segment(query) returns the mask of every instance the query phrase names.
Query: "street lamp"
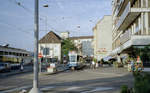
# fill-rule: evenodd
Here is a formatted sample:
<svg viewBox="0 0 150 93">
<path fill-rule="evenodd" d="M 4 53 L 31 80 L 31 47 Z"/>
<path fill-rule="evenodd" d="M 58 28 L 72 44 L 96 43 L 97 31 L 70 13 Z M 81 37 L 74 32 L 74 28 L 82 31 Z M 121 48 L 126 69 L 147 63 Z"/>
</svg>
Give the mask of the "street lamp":
<svg viewBox="0 0 150 93">
<path fill-rule="evenodd" d="M 39 31 L 39 8 L 38 3 L 39 5 L 39 0 L 35 0 L 35 8 L 34 23 L 34 27 L 35 25 L 34 32 L 34 72 L 33 83 L 33 87 L 30 91 L 29 93 L 42 93 L 38 87 L 39 87 L 38 84 L 38 45 Z"/>
</svg>

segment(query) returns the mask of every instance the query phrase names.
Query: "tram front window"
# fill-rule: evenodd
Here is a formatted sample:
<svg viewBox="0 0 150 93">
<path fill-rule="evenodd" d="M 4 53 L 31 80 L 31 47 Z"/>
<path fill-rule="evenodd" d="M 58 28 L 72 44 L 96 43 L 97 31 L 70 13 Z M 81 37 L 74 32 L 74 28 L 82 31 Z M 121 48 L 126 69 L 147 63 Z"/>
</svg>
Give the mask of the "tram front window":
<svg viewBox="0 0 150 93">
<path fill-rule="evenodd" d="M 70 62 L 76 62 L 76 56 L 70 56 Z"/>
</svg>

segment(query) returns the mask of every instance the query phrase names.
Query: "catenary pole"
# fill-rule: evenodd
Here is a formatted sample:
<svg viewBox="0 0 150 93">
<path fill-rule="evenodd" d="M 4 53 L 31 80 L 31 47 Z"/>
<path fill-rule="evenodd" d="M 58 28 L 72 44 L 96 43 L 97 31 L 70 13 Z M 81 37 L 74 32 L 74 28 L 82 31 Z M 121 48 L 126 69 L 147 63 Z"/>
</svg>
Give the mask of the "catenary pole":
<svg viewBox="0 0 150 93">
<path fill-rule="evenodd" d="M 41 92 L 38 85 L 38 46 L 39 32 L 39 5 L 38 7 L 39 3 L 39 0 L 35 0 L 35 4 L 34 19 L 34 69 L 33 84 L 33 88 L 31 89 L 29 93 L 41 93 Z"/>
</svg>

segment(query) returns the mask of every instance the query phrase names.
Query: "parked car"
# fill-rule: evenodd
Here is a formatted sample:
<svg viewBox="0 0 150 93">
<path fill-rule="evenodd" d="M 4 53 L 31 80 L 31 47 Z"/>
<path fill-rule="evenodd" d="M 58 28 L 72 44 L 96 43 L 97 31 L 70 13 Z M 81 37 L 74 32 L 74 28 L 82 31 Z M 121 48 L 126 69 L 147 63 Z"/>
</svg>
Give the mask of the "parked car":
<svg viewBox="0 0 150 93">
<path fill-rule="evenodd" d="M 11 67 L 9 63 L 0 63 L 0 72 L 6 72 L 7 70 L 7 72 L 11 70 Z"/>
</svg>

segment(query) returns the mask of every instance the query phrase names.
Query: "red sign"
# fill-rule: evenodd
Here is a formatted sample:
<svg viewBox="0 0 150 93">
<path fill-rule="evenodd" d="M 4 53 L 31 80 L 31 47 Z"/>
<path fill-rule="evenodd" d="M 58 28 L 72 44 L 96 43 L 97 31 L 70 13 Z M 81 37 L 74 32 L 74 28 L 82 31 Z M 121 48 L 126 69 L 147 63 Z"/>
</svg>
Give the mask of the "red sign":
<svg viewBox="0 0 150 93">
<path fill-rule="evenodd" d="M 43 57 L 41 53 L 39 53 L 38 56 L 40 58 L 42 58 Z"/>
</svg>

